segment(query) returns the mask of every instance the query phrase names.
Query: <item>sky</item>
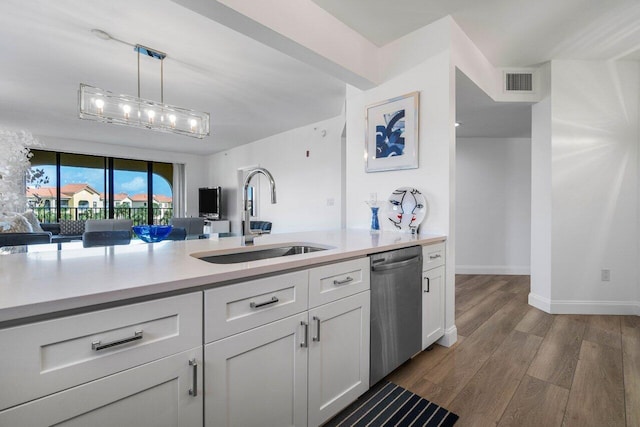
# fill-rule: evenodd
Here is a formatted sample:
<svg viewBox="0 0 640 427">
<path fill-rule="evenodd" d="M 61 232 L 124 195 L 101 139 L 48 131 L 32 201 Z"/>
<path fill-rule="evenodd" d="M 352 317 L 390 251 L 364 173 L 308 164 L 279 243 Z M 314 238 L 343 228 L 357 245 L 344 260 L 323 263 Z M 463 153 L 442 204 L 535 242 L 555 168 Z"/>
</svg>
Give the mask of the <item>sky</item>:
<svg viewBox="0 0 640 427">
<path fill-rule="evenodd" d="M 104 192 L 104 171 L 101 169 L 97 169 L 77 167 L 61 166 L 61 186 L 73 183 L 87 183 L 93 188 L 99 192 Z M 116 170 L 114 173 L 114 193 L 125 193 L 132 195 L 147 192 L 147 180 L 146 173 L 142 172 L 135 172 Z M 170 185 L 164 178 L 154 174 L 153 179 L 153 194 L 159 195 L 172 196 L 172 191 Z M 49 183 L 41 185 L 44 187 L 56 185 L 55 179 L 56 175 L 54 166 L 38 166 L 37 169 L 44 169 L 45 175 L 49 177 Z"/>
</svg>

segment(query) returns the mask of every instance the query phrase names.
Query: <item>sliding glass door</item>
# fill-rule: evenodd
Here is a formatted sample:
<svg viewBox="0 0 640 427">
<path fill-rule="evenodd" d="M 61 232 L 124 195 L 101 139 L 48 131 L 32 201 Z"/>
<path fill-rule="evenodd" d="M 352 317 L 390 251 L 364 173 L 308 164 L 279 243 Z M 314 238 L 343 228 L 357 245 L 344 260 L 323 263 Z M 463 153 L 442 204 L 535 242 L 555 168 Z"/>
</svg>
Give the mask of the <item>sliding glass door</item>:
<svg viewBox="0 0 640 427">
<path fill-rule="evenodd" d="M 59 179 L 60 185 L 58 189 L 60 194 L 58 214 L 58 219 L 100 219 L 107 218 L 105 207 L 106 157 L 63 153 L 59 153 L 60 174 Z"/>
<path fill-rule="evenodd" d="M 27 196 L 30 206 L 36 213 L 41 222 L 56 222 L 62 219 L 91 219 L 114 218 L 132 219 L 135 224 L 167 224 L 173 215 L 173 165 L 168 163 L 54 152 L 39 150 L 31 150 L 34 154 L 31 160 L 32 167 L 27 177 Z"/>
</svg>

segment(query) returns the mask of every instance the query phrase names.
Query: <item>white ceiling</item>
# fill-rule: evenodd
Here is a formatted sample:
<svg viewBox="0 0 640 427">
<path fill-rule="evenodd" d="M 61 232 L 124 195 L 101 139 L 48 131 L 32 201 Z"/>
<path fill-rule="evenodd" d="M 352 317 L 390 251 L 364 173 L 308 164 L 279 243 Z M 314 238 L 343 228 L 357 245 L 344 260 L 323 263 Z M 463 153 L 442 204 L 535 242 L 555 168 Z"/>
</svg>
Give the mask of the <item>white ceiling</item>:
<svg viewBox="0 0 640 427">
<path fill-rule="evenodd" d="M 112 0 L 108 1 L 46 0 L 1 0 L 0 5 L 0 126 L 29 130 L 36 135 L 120 145 L 125 150 L 130 146 L 198 154 L 213 153 L 341 114 L 346 87 L 341 81 L 168 0 Z M 640 0 L 348 0 L 312 0 L 375 43 L 382 45 L 450 13 L 495 66 L 529 66 L 555 58 L 609 59 L 623 57 L 640 58 Z M 164 101 L 170 104 L 211 112 L 212 135 L 202 140 L 81 120 L 77 118 L 77 90 L 80 82 L 119 93 L 136 95 L 136 56 L 131 47 L 112 40 L 102 40 L 90 34 L 92 28 L 103 29 L 114 37 L 134 44 L 139 43 L 166 52 Z M 478 106 L 483 94 L 463 83 L 458 90 L 458 116 L 470 133 L 489 133 L 491 120 L 505 116 L 505 112 L 491 115 L 492 105 Z M 143 57 L 142 66 L 142 97 L 159 100 L 159 62 Z M 474 120 L 485 126 L 473 132 Z"/>
<path fill-rule="evenodd" d="M 210 153 L 249 142 L 340 114 L 344 103 L 345 84 L 334 78 L 167 0 L 106 1 L 48 0 L 1 0 L 0 8 L 0 124 L 10 128 L 27 129 L 36 135 L 104 142 L 117 145 L 151 147 L 163 150 L 191 153 Z M 204 140 L 77 119 L 77 92 L 80 81 L 112 92 L 137 95 L 137 56 L 131 47 L 115 41 L 99 39 L 89 31 L 94 28 L 105 30 L 117 39 L 145 45 L 167 53 L 164 66 L 164 101 L 172 105 L 211 112 L 212 135 Z M 142 97 L 159 101 L 159 61 L 144 57 L 141 65 Z"/>
<path fill-rule="evenodd" d="M 421 27 L 448 15 L 452 16 L 465 33 L 469 36 L 494 66 L 503 67 L 520 67 L 537 65 L 552 59 L 566 58 L 577 59 L 615 59 L 631 55 L 640 60 L 640 1 L 634 0 L 420 0 L 312 0 L 318 5 L 379 46 L 386 44 Z"/>
</svg>

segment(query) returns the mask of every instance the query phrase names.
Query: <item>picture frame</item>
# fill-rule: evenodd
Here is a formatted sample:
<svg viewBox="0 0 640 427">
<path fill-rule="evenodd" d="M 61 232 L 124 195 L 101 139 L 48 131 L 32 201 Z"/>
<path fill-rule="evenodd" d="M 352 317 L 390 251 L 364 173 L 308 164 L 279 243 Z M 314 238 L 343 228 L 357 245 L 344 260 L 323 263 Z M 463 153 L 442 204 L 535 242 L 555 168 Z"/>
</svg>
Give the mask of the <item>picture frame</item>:
<svg viewBox="0 0 640 427">
<path fill-rule="evenodd" d="M 366 107 L 365 155 L 365 172 L 374 172 L 418 168 L 419 122 L 419 92 L 417 91 L 376 103 Z"/>
</svg>

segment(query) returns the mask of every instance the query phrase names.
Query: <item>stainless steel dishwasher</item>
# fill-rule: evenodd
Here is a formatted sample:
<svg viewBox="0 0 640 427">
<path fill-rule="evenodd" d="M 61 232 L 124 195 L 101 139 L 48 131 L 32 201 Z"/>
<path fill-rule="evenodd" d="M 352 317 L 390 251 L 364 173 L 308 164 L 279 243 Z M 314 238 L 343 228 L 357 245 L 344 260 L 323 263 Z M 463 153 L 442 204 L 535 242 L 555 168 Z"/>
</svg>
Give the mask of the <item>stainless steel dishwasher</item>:
<svg viewBox="0 0 640 427">
<path fill-rule="evenodd" d="M 422 297 L 421 292 L 422 246 L 416 246 L 377 254 L 370 256 L 371 268 L 371 321 L 370 344 L 370 385 L 375 384 L 400 365 L 421 351 Z"/>
</svg>

